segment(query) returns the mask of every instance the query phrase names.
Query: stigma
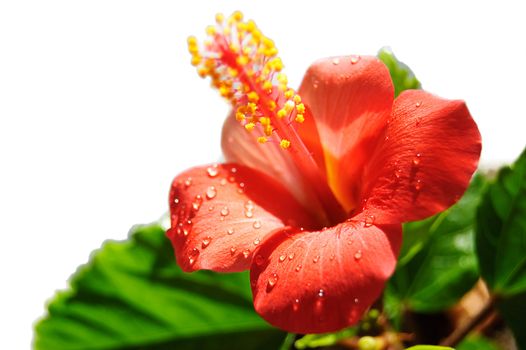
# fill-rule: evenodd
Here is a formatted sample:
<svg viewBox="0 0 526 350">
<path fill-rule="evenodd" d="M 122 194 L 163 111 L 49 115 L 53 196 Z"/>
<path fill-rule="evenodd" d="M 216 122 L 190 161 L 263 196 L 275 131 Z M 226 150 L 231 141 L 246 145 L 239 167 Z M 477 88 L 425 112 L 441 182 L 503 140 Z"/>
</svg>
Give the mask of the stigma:
<svg viewBox="0 0 526 350">
<path fill-rule="evenodd" d="M 188 48 L 192 57 L 191 62 L 197 69 L 198 75 L 211 78 L 211 85 L 219 91 L 220 95 L 230 102 L 234 108 L 236 120 L 249 132 L 254 134 L 254 138 L 257 143 L 264 144 L 270 142 L 277 145 L 282 149 L 288 149 L 294 145 L 296 136 L 295 125 L 305 122 L 305 108 L 299 95 L 287 86 L 288 82 L 287 76 L 282 72 L 284 67 L 273 41 L 264 36 L 252 20 L 244 21 L 242 12 L 237 11 L 227 18 L 220 14 L 216 14 L 216 24 L 206 28 L 207 38 L 201 45 L 195 37 L 188 37 Z"/>
</svg>

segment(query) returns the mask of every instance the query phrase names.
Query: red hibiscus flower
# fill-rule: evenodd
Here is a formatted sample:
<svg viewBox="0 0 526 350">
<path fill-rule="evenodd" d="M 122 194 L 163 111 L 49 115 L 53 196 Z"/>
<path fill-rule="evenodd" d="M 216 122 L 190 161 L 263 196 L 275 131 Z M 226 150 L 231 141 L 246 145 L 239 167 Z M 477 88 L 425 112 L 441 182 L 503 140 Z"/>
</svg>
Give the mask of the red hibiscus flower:
<svg viewBox="0 0 526 350">
<path fill-rule="evenodd" d="M 222 144 L 227 163 L 193 168 L 174 179 L 170 194 L 171 226 L 167 233 L 173 244 L 178 264 L 186 271 L 205 269 L 223 272 L 233 272 L 249 269 L 255 309 L 269 323 L 291 332 L 314 333 L 334 331 L 357 322 L 365 311 L 378 297 L 395 267 L 402 237 L 401 223 L 425 218 L 449 207 L 463 194 L 477 165 L 481 148 L 480 134 L 463 101 L 443 99 L 420 90 L 405 91 L 395 99 L 393 85 L 387 68 L 375 57 L 350 56 L 318 60 L 309 68 L 298 91 L 290 90 L 273 42 L 262 35 L 252 21 L 244 22 L 240 13 L 234 13 L 229 19 L 217 16 L 217 25 L 206 29 L 211 40 L 200 47 L 194 37 L 189 39 L 189 48 L 200 75 L 210 77 L 213 85 L 235 108 L 224 124 Z"/>
</svg>

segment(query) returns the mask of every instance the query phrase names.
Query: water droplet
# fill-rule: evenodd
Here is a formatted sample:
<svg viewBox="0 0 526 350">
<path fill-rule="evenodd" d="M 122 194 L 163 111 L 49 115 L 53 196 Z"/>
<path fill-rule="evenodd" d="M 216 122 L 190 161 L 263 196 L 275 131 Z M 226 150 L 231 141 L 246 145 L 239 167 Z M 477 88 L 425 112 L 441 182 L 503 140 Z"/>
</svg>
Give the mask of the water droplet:
<svg viewBox="0 0 526 350">
<path fill-rule="evenodd" d="M 245 211 L 245 216 L 248 218 L 252 218 L 253 216 L 253 211 L 247 211 L 249 210 Z"/>
<path fill-rule="evenodd" d="M 418 107 L 419 107 L 423 104 L 421 103 L 423 102 L 420 101 L 416 102 L 415 106 Z"/>
<path fill-rule="evenodd" d="M 192 204 L 192 208 L 194 211 L 198 211 L 200 209 L 203 199 L 201 196 L 202 195 L 196 195 L 196 196 L 193 203 Z"/>
<path fill-rule="evenodd" d="M 416 181 L 415 186 L 415 190 L 420 191 L 422 189 L 423 185 L 421 180 L 419 179 L 417 180 Z"/>
<path fill-rule="evenodd" d="M 354 298 L 354 300 L 353 300 L 355 304 L 358 304 L 359 303 L 359 299 L 358 298 Z"/>
<path fill-rule="evenodd" d="M 319 81 L 315 79 L 314 79 L 312 84 L 314 89 L 317 89 L 319 85 Z"/>
<path fill-rule="evenodd" d="M 253 228 L 258 229 L 262 227 L 262 225 L 260 221 L 258 220 L 256 221 L 254 221 L 253 226 Z"/>
<path fill-rule="evenodd" d="M 191 186 L 192 182 L 192 178 L 190 177 L 188 178 L 184 181 L 184 186 L 187 188 Z"/>
<path fill-rule="evenodd" d="M 260 243 L 260 239 L 258 238 L 256 238 L 253 242 L 254 245 L 259 245 Z"/>
<path fill-rule="evenodd" d="M 359 62 L 361 58 L 361 56 L 357 55 L 351 55 L 350 62 L 351 60 L 351 64 L 355 64 Z"/>
<path fill-rule="evenodd" d="M 224 177 L 222 180 L 221 178 L 220 185 L 222 186 L 226 185 L 227 181 Z"/>
<path fill-rule="evenodd" d="M 400 178 L 402 174 L 402 170 L 400 168 L 396 168 L 394 172 L 395 177 L 398 179 Z"/>
<path fill-rule="evenodd" d="M 330 261 L 333 261 L 335 258 L 335 254 L 331 254 L 330 259 L 329 257 Z"/>
<path fill-rule="evenodd" d="M 362 257 L 362 252 L 363 251 L 359 250 L 354 254 L 354 258 L 357 260 L 360 260 Z"/>
<path fill-rule="evenodd" d="M 415 166 L 418 166 L 420 164 L 421 158 L 421 153 L 417 153 L 413 159 L 413 161 L 412 161 Z"/>
<path fill-rule="evenodd" d="M 281 255 L 279 258 L 280 263 L 281 262 L 285 261 L 286 257 L 285 255 Z"/>
<path fill-rule="evenodd" d="M 221 216 L 226 216 L 230 213 L 229 212 L 228 206 L 227 208 L 226 206 L 222 208 L 220 212 Z"/>
<path fill-rule="evenodd" d="M 232 255 L 234 255 L 236 251 L 236 247 L 232 246 L 230 249 L 231 256 Z"/>
<path fill-rule="evenodd" d="M 237 168 L 233 167 L 230 169 L 231 174 L 232 173 L 233 174 L 237 173 Z"/>
<path fill-rule="evenodd" d="M 188 257 L 189 264 L 192 265 L 194 264 L 196 260 L 199 255 L 200 251 L 197 248 L 193 248 Z"/>
<path fill-rule="evenodd" d="M 295 254 L 294 253 L 290 253 L 288 257 L 289 260 L 292 260 L 294 258 Z"/>
<path fill-rule="evenodd" d="M 369 227 L 373 225 L 375 220 L 375 216 L 373 215 L 369 215 L 365 217 L 364 222 L 364 227 Z"/>
<path fill-rule="evenodd" d="M 263 265 L 263 264 L 265 260 L 263 256 L 259 254 L 255 257 L 255 261 L 256 265 L 260 266 Z"/>
<path fill-rule="evenodd" d="M 279 278 L 277 274 L 278 273 L 274 273 L 270 275 L 268 279 L 268 286 L 269 288 L 273 288 L 276 284 L 277 283 Z"/>
<path fill-rule="evenodd" d="M 323 289 L 320 289 L 318 292 L 318 297 L 324 297 L 325 293 Z"/>
<path fill-rule="evenodd" d="M 212 239 L 210 236 L 205 237 L 202 241 L 202 248 L 206 248 L 210 243 Z"/>
<path fill-rule="evenodd" d="M 313 258 L 313 263 L 317 263 L 319 260 L 320 256 L 318 255 Z"/>
<path fill-rule="evenodd" d="M 254 209 L 254 205 L 252 201 L 248 200 L 249 201 L 245 202 L 244 207 L 247 211 L 252 211 Z"/>
<path fill-rule="evenodd" d="M 180 200 L 177 198 L 176 197 L 173 201 L 175 205 L 179 204 Z"/>
<path fill-rule="evenodd" d="M 293 303 L 293 311 L 297 311 L 299 308 L 300 300 L 296 298 Z"/>
<path fill-rule="evenodd" d="M 334 65 L 338 65 L 340 63 L 340 59 L 338 58 L 334 58 L 332 61 L 332 62 Z"/>
<path fill-rule="evenodd" d="M 207 199 L 212 199 L 216 197 L 217 193 L 217 191 L 215 187 L 213 186 L 209 186 L 206 191 L 206 195 Z"/>
<path fill-rule="evenodd" d="M 243 252 L 243 256 L 246 258 L 248 258 L 250 255 L 250 251 L 249 249 L 245 249 Z"/>
<path fill-rule="evenodd" d="M 301 270 L 302 266 L 301 264 L 298 264 L 295 269 L 296 272 L 299 272 Z"/>
<path fill-rule="evenodd" d="M 234 176 L 230 176 L 229 178 L 228 176 L 228 182 L 232 183 L 235 182 L 235 177 Z"/>
<path fill-rule="evenodd" d="M 214 210 L 214 206 L 209 206 L 208 209 L 209 211 L 213 211 Z"/>
<path fill-rule="evenodd" d="M 215 164 L 212 166 L 207 168 L 207 173 L 209 177 L 213 177 L 212 178 L 217 176 L 219 172 L 218 166 L 219 165 Z"/>
<path fill-rule="evenodd" d="M 229 228 L 228 230 L 227 228 L 227 233 L 228 235 L 232 235 L 234 233 L 234 229 L 233 228 Z"/>
</svg>

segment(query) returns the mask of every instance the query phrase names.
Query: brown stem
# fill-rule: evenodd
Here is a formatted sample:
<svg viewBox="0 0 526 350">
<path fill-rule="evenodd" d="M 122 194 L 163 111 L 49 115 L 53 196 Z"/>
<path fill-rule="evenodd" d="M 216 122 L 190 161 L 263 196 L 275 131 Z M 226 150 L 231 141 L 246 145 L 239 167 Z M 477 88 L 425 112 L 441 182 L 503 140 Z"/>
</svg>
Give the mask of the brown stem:
<svg viewBox="0 0 526 350">
<path fill-rule="evenodd" d="M 460 327 L 456 328 L 453 332 L 440 343 L 441 346 L 452 347 L 456 345 L 468 334 L 475 328 L 487 319 L 491 315 L 494 310 L 496 299 L 493 295 L 487 302 L 477 315 Z"/>
</svg>

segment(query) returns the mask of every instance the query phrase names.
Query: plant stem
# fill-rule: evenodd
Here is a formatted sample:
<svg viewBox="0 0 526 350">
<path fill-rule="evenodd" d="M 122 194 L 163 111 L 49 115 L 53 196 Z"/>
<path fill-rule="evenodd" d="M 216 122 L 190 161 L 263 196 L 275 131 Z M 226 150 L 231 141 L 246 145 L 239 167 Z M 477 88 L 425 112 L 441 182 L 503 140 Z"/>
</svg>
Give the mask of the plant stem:
<svg viewBox="0 0 526 350">
<path fill-rule="evenodd" d="M 483 322 L 491 315 L 494 310 L 496 300 L 495 296 L 491 296 L 491 297 L 480 311 L 471 320 L 460 327 L 456 328 L 449 336 L 442 340 L 440 344 L 441 346 L 452 347 L 456 346 L 460 341 L 474 329 Z"/>
</svg>

